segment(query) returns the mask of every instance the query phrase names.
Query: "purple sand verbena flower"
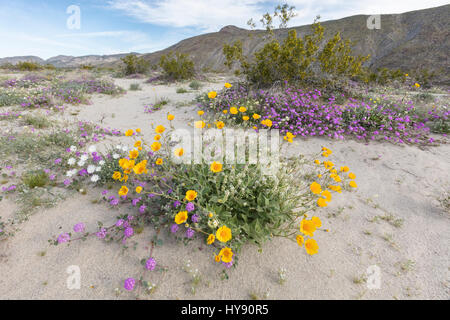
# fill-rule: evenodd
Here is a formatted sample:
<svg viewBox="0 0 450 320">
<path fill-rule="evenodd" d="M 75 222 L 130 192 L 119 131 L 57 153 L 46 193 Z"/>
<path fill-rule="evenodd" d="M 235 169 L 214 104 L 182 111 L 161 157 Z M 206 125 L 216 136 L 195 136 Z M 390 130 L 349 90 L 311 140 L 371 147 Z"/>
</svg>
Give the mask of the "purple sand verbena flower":
<svg viewBox="0 0 450 320">
<path fill-rule="evenodd" d="M 156 260 L 153 258 L 149 258 L 146 262 L 145 268 L 148 270 L 153 271 L 155 269 L 156 265 Z"/>
<path fill-rule="evenodd" d="M 58 236 L 57 241 L 59 244 L 68 242 L 69 240 L 70 242 L 70 235 L 67 233 L 63 233 Z"/>
<path fill-rule="evenodd" d="M 104 239 L 106 237 L 107 233 L 107 232 L 106 228 L 101 228 L 100 231 L 97 232 L 96 235 L 99 239 Z"/>
<path fill-rule="evenodd" d="M 181 202 L 177 200 L 173 203 L 173 205 L 176 209 L 179 205 L 181 205 Z"/>
<path fill-rule="evenodd" d="M 193 203 L 191 202 L 190 202 L 186 204 L 186 210 L 189 212 L 193 211 L 194 209 L 195 211 L 195 207 Z"/>
<path fill-rule="evenodd" d="M 128 238 L 132 236 L 134 233 L 134 231 L 132 227 L 127 227 L 124 231 L 124 236 Z"/>
<path fill-rule="evenodd" d="M 176 233 L 179 229 L 179 226 L 176 224 L 172 224 L 170 228 L 170 230 L 172 233 Z"/>
<path fill-rule="evenodd" d="M 78 233 L 79 232 L 84 232 L 85 228 L 85 227 L 84 223 L 78 223 L 74 225 L 73 230 Z"/>
<path fill-rule="evenodd" d="M 135 283 L 135 279 L 133 278 L 127 278 L 124 282 L 124 287 L 126 290 L 131 291 L 134 289 Z"/>
<path fill-rule="evenodd" d="M 193 229 L 189 228 L 186 230 L 186 237 L 188 238 L 192 238 L 194 236 L 195 232 Z"/>
</svg>

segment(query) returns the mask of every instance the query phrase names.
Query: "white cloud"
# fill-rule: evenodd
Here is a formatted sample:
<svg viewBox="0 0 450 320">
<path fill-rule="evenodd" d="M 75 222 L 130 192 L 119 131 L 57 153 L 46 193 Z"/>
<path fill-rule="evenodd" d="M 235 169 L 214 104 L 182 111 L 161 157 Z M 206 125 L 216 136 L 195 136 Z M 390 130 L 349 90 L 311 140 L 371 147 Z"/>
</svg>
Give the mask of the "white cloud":
<svg viewBox="0 0 450 320">
<path fill-rule="evenodd" d="M 175 0 L 155 1 L 133 0 L 112 0 L 107 2 L 111 8 L 122 11 L 126 14 L 137 19 L 139 21 L 151 24 L 173 27 L 192 27 L 197 28 L 203 31 L 216 31 L 225 25 L 233 24 L 235 25 L 244 26 L 250 17 L 258 17 L 262 11 L 263 5 L 263 1 L 255 0 L 243 0 L 239 1 L 227 0 Z"/>
<path fill-rule="evenodd" d="M 183 28 L 190 27 L 197 28 L 204 32 L 217 31 L 225 25 L 234 25 L 246 28 L 246 22 L 251 18 L 258 22 L 262 14 L 268 11 L 272 12 L 279 1 L 241 0 L 166 0 L 109 0 L 108 4 L 110 8 L 119 10 L 141 22 L 162 26 Z M 316 15 L 321 15 L 321 21 L 340 18 L 358 14 L 380 14 L 399 13 L 438 6 L 447 4 L 446 0 L 404 0 L 400 1 L 384 0 L 292 0 L 287 1 L 289 5 L 294 5 L 298 14 L 291 22 L 290 26 L 312 23 Z"/>
</svg>

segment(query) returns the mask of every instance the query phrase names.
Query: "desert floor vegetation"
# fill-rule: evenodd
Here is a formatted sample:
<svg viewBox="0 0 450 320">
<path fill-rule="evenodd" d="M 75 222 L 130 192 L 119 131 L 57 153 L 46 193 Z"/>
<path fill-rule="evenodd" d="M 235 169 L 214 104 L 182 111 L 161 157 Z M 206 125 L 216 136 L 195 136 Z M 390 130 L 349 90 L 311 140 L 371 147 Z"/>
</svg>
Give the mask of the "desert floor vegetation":
<svg viewBox="0 0 450 320">
<path fill-rule="evenodd" d="M 438 88 L 425 89 L 414 79 L 402 79 L 398 86 L 350 82 L 335 90 L 320 87 L 282 83 L 263 89 L 247 85 L 243 78 L 214 74 L 208 81 L 188 80 L 172 83 L 149 82 L 146 78 L 114 78 L 108 73 L 84 69 L 82 73 L 56 70 L 15 71 L 4 72 L 0 89 L 0 266 L 2 298 L 188 298 L 192 297 L 225 299 L 358 298 L 448 298 L 449 196 L 450 166 L 448 92 Z M 210 128 L 223 137 L 227 129 L 280 133 L 280 169 L 271 175 L 262 163 L 231 164 L 214 158 L 217 148 L 195 164 L 182 162 L 191 150 L 178 146 L 181 138 L 175 134 L 180 129 L 205 134 Z M 82 281 L 80 290 L 67 290 L 67 267 L 76 265 L 80 268 Z M 366 269 L 375 265 L 381 269 L 381 289 L 367 289 L 371 274 Z M 211 149 L 216 141 L 202 134 L 202 147 Z"/>
</svg>

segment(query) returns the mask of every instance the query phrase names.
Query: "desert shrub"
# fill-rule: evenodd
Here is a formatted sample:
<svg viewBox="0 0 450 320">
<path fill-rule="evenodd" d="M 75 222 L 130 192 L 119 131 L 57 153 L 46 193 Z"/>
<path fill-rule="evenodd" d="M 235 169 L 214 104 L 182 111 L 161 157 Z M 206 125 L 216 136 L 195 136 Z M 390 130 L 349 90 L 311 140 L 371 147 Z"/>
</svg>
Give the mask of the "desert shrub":
<svg viewBox="0 0 450 320">
<path fill-rule="evenodd" d="M 134 91 L 141 90 L 140 84 L 138 83 L 132 83 L 131 85 L 130 83 L 129 90 Z"/>
<path fill-rule="evenodd" d="M 187 93 L 188 91 L 187 89 L 183 88 L 177 88 L 176 93 L 181 94 Z"/>
<path fill-rule="evenodd" d="M 78 67 L 78 68 L 82 70 L 93 70 L 95 67 L 89 64 L 83 64 Z"/>
<path fill-rule="evenodd" d="M 167 105 L 170 101 L 169 99 L 162 97 L 161 97 L 153 104 L 148 105 L 144 106 L 144 112 L 149 113 L 151 113 L 155 111 L 161 110 L 163 106 Z"/>
<path fill-rule="evenodd" d="M 154 270 L 156 261 L 153 257 L 153 249 L 163 244 L 158 234 L 164 230 L 186 244 L 200 236 L 215 253 L 214 261 L 227 268 L 237 265 L 240 250 L 244 244 L 255 244 L 259 246 L 276 237 L 285 237 L 305 247 L 307 254 L 313 255 L 318 252 L 318 244 L 313 238 L 314 233 L 321 228 L 322 222 L 318 217 L 307 217 L 306 213 L 311 213 L 319 207 L 326 207 L 334 195 L 346 189 L 357 187 L 354 174 L 348 172 L 348 167 L 336 167 L 328 158 L 332 152 L 325 147 L 310 159 L 302 156 L 290 159 L 282 159 L 277 169 L 270 174 L 265 163 L 241 164 L 214 162 L 206 154 L 198 164 L 183 160 L 183 149 L 175 145 L 180 142 L 173 132 L 174 127 L 168 128 L 159 125 L 154 129 L 159 138 L 146 142 L 139 130 L 129 130 L 124 133 L 133 140 L 125 145 L 110 149 L 103 157 L 108 168 L 101 171 L 107 184 L 113 183 L 113 193 L 107 190 L 102 193 L 109 206 L 118 207 L 131 204 L 136 210 L 136 215 L 119 215 L 116 222 L 108 227 L 99 222 L 97 231 L 88 232 L 83 222 L 74 225 L 75 234 L 64 232 L 50 242 L 56 245 L 94 236 L 107 241 L 119 241 L 125 245 L 130 238 L 148 225 L 157 231 L 151 242 L 152 249 L 149 258 L 142 261 L 147 270 Z M 219 148 L 223 146 L 216 141 L 203 135 L 203 147 L 212 145 Z M 125 289 L 133 290 L 136 284 L 146 285 L 128 277 L 124 284 Z M 323 162 L 315 157 L 324 157 Z"/>
<path fill-rule="evenodd" d="M 51 126 L 51 122 L 44 116 L 40 115 L 32 116 L 34 115 L 26 115 L 23 117 L 23 121 L 27 124 L 39 129 L 46 128 Z"/>
<path fill-rule="evenodd" d="M 433 79 L 436 77 L 436 73 L 434 71 L 426 69 L 420 69 L 412 72 L 412 75 L 416 82 L 420 84 L 423 88 L 427 88 L 427 89 L 431 88 Z"/>
<path fill-rule="evenodd" d="M 187 54 L 176 52 L 175 57 L 171 51 L 167 55 L 163 55 L 160 60 L 159 65 L 163 69 L 163 74 L 167 79 L 172 80 L 183 80 L 192 78 L 194 75 L 194 63 Z"/>
<path fill-rule="evenodd" d="M 433 101 L 433 95 L 431 93 L 427 92 L 421 92 L 417 94 L 416 93 L 415 98 L 414 96 L 415 100 L 419 102 L 423 102 L 428 103 Z"/>
<path fill-rule="evenodd" d="M 200 89 L 202 85 L 199 81 L 195 80 L 194 80 L 189 83 L 189 87 L 194 90 L 196 90 Z"/>
<path fill-rule="evenodd" d="M 40 70 L 43 68 L 40 64 L 32 62 L 26 61 L 22 61 L 24 62 L 18 62 L 15 66 L 15 68 L 21 71 L 33 71 Z"/>
<path fill-rule="evenodd" d="M 53 96 L 48 92 L 42 92 L 35 95 L 32 95 L 25 97 L 25 101 L 21 103 L 21 106 L 25 108 L 51 108 L 55 106 L 55 104 Z"/>
<path fill-rule="evenodd" d="M 25 100 L 25 95 L 24 93 L 19 91 L 5 90 L 1 88 L 0 89 L 0 107 L 5 106 L 17 105 L 23 103 Z"/>
<path fill-rule="evenodd" d="M 53 84 L 51 88 L 52 94 L 58 97 L 63 101 L 75 104 L 82 103 L 86 103 L 87 99 L 83 94 L 91 94 L 95 93 L 112 95 L 116 95 L 124 93 L 124 91 L 120 86 L 115 85 L 113 81 L 102 79 L 79 79 L 73 80 L 59 81 Z"/>
<path fill-rule="evenodd" d="M 399 69 L 377 68 L 379 69 L 374 70 L 367 68 L 363 68 L 357 76 L 358 79 L 366 83 L 377 83 L 383 85 L 391 84 L 396 81 L 403 83 L 406 81 L 408 74 Z"/>
<path fill-rule="evenodd" d="M 22 180 L 25 185 L 29 188 L 31 189 L 37 187 L 43 187 L 49 183 L 49 178 L 48 174 L 43 171 L 45 170 L 36 170 L 32 171 L 28 171 L 22 175 Z"/>
<path fill-rule="evenodd" d="M 226 58 L 225 65 L 231 69 L 234 62 L 238 61 L 242 72 L 250 83 L 263 87 L 268 87 L 277 82 L 287 81 L 291 83 L 300 81 L 304 82 L 314 78 L 320 78 L 330 81 L 338 77 L 355 77 L 362 73 L 362 65 L 369 57 L 352 55 L 352 43 L 346 39 L 342 39 L 339 32 L 337 33 L 322 46 L 324 30 L 319 21 L 315 21 L 311 27 L 311 33 L 302 37 L 297 35 L 296 30 L 290 30 L 286 39 L 282 42 L 274 38 L 267 43 L 251 57 L 243 56 L 242 43 L 239 39 L 231 45 L 226 43 L 223 48 L 223 53 Z M 263 23 L 271 24 L 270 14 L 266 14 L 263 18 Z"/>
<path fill-rule="evenodd" d="M 137 74 L 139 73 L 144 74 L 148 71 L 150 67 L 150 63 L 147 61 L 142 57 L 138 57 L 134 54 L 130 54 L 122 58 L 121 59 L 125 66 L 124 67 L 124 71 L 125 75 Z"/>
<path fill-rule="evenodd" d="M 31 134 L 24 134 L 16 135 L 13 140 L 8 137 L 0 137 L 0 154 L 5 160 L 12 155 L 22 161 L 29 161 L 32 163 L 43 163 L 48 164 L 51 159 L 55 159 L 68 148 L 75 143 L 75 137 L 69 133 L 61 132 L 54 132 L 50 133 L 44 134 L 38 136 Z"/>
</svg>

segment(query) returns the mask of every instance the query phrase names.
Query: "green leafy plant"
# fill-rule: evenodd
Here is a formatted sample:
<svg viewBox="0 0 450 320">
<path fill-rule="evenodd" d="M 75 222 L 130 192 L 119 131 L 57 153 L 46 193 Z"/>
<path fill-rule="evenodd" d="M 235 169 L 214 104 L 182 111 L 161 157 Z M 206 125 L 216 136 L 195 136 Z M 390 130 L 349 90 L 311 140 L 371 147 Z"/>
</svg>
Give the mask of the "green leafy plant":
<svg viewBox="0 0 450 320">
<path fill-rule="evenodd" d="M 267 43 L 251 57 L 244 56 L 242 42 L 238 40 L 232 44 L 225 44 L 222 51 L 225 56 L 225 65 L 231 69 L 235 62 L 239 62 L 240 69 L 250 83 L 260 86 L 270 86 L 277 82 L 287 81 L 289 82 L 309 80 L 313 78 L 319 78 L 327 80 L 342 76 L 353 77 L 362 73 L 362 65 L 369 57 L 352 55 L 352 43 L 348 40 L 342 39 L 339 32 L 337 33 L 322 46 L 322 42 L 324 35 L 324 29 L 317 18 L 311 26 L 311 33 L 302 37 L 297 35 L 296 30 L 290 30 L 286 39 L 282 42 L 275 37 L 272 28 L 273 18 L 270 14 L 266 13 L 261 20 L 272 39 Z M 292 15 L 293 6 L 290 10 L 285 6 L 276 8 L 274 15 L 281 18 L 280 28 L 285 28 Z"/>
<path fill-rule="evenodd" d="M 37 187 L 43 187 L 48 184 L 49 180 L 49 176 L 42 170 L 36 170 L 32 171 L 28 171 L 22 175 L 22 180 L 23 182 L 27 187 L 31 189 Z"/>
<path fill-rule="evenodd" d="M 138 57 L 134 54 L 130 54 L 120 59 L 124 64 L 125 65 L 124 70 L 125 75 L 137 74 L 139 73 L 144 74 L 148 71 L 150 67 L 150 63 L 147 61 L 142 57 Z"/>
<path fill-rule="evenodd" d="M 193 78 L 195 73 L 194 68 L 194 63 L 187 54 L 176 52 L 175 57 L 171 51 L 167 55 L 163 55 L 160 60 L 159 65 L 163 69 L 163 74 L 167 79 L 172 80 L 182 80 L 189 79 Z"/>
</svg>

